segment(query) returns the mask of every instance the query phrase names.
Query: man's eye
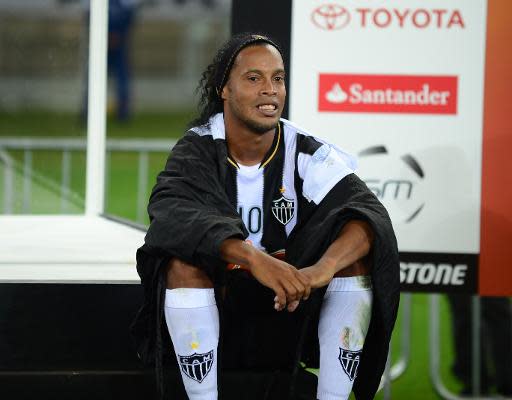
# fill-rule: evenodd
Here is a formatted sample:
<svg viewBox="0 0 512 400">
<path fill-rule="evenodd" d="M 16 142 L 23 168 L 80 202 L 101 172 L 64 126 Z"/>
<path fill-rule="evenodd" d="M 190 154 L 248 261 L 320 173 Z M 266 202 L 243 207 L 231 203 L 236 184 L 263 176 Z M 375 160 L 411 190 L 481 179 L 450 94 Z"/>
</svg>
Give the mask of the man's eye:
<svg viewBox="0 0 512 400">
<path fill-rule="evenodd" d="M 258 78 L 255 76 L 251 76 L 247 78 L 249 79 L 249 80 L 253 82 L 256 82 Z"/>
<path fill-rule="evenodd" d="M 281 76 L 277 76 L 273 79 L 278 82 L 282 82 L 284 79 L 285 78 Z"/>
</svg>

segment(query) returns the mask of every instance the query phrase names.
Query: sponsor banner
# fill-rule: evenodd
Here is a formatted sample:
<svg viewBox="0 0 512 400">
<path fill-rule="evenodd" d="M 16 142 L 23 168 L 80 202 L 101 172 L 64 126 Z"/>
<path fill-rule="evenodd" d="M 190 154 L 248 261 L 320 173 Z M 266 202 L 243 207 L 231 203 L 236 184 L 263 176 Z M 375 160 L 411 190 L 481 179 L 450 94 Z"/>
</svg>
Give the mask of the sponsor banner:
<svg viewBox="0 0 512 400">
<path fill-rule="evenodd" d="M 390 0 L 382 3 L 369 0 L 305 0 L 292 3 L 292 22 L 289 114 L 292 121 L 319 136 L 358 156 L 359 166 L 357 173 L 388 209 L 397 235 L 401 253 L 477 255 L 480 251 L 480 222 L 484 55 L 487 0 L 464 2 L 453 0 Z"/>
<path fill-rule="evenodd" d="M 343 112 L 391 113 L 450 114 L 457 114 L 457 76 L 450 76 L 372 75 L 331 74 L 319 73 L 318 111 Z"/>
<path fill-rule="evenodd" d="M 466 254 L 417 253 L 400 252 L 400 282 L 402 291 L 421 292 L 436 292 L 440 293 L 449 292 L 475 294 L 478 289 L 478 255 Z"/>
<path fill-rule="evenodd" d="M 458 8 L 450 9 L 446 7 L 434 7 L 436 8 L 397 6 L 393 7 L 392 4 L 401 4 L 397 2 L 388 2 L 388 7 L 378 6 L 369 2 L 357 4 L 351 6 L 342 6 L 350 3 L 346 1 L 342 2 L 330 1 L 312 8 L 311 20 L 318 28 L 329 31 L 342 29 L 348 26 L 354 29 L 390 29 L 394 28 L 411 29 L 450 29 L 465 28 L 464 16 Z"/>
</svg>

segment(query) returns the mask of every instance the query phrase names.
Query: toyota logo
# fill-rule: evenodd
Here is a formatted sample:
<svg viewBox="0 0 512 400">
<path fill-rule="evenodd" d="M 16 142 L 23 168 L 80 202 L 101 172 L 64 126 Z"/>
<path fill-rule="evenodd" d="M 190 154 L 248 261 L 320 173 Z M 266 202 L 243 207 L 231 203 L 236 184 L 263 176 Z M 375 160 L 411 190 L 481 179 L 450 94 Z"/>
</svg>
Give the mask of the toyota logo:
<svg viewBox="0 0 512 400">
<path fill-rule="evenodd" d="M 314 24 L 318 27 L 325 30 L 334 30 L 343 28 L 349 23 L 350 19 L 350 15 L 349 11 L 345 8 L 339 5 L 335 4 L 324 4 L 315 9 L 311 14 L 311 18 Z"/>
</svg>

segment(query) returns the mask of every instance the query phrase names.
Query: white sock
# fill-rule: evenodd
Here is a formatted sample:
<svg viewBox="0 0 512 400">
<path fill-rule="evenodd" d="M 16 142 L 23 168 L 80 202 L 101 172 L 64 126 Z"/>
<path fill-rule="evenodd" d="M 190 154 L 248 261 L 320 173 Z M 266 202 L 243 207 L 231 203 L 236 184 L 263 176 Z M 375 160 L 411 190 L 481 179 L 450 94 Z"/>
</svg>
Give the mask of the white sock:
<svg viewBox="0 0 512 400">
<path fill-rule="evenodd" d="M 186 391 L 190 400 L 217 400 L 217 349 L 219 338 L 219 318 L 213 289 L 180 288 L 176 289 L 166 290 L 165 305 L 165 317 L 176 355 Z"/>
<path fill-rule="evenodd" d="M 318 400 L 337 400 L 348 399 L 356 376 L 360 352 L 363 346 L 371 317 L 372 295 L 371 280 L 369 276 L 355 276 L 357 277 L 335 278 L 330 282 L 323 300 L 318 329 L 320 348 L 320 366 L 317 393 Z"/>
</svg>

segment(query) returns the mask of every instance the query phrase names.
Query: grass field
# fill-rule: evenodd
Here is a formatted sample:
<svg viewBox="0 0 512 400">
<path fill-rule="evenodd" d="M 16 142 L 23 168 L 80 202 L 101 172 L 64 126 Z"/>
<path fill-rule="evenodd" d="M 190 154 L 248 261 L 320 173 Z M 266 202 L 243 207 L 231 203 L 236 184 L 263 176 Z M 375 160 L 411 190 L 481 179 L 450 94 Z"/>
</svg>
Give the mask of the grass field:
<svg viewBox="0 0 512 400">
<path fill-rule="evenodd" d="M 0 113 L 0 137 L 31 137 L 35 138 L 52 137 L 85 137 L 86 130 L 77 115 L 41 112 L 23 113 Z M 109 160 L 110 172 L 107 177 L 106 198 L 106 212 L 134 220 L 136 216 L 138 155 L 134 152 L 117 152 L 112 154 Z M 107 138 L 132 138 L 145 139 L 149 138 L 174 139 L 181 135 L 192 116 L 191 110 L 165 114 L 147 114 L 135 116 L 131 122 L 122 123 L 109 119 L 107 123 Z M 62 155 L 60 151 L 34 152 L 32 163 L 34 172 L 45 177 L 59 185 L 61 180 L 62 172 L 61 167 Z M 33 183 L 34 192 L 30 204 L 31 213 L 60 213 L 60 201 L 56 201 L 52 192 Z M 72 156 L 70 188 L 72 192 L 83 199 L 85 195 L 85 151 L 72 151 Z M 14 184 L 14 213 L 22 212 L 23 181 L 22 177 L 23 151 L 10 151 L 9 155 L 15 160 L 18 171 Z M 163 167 L 168 153 L 149 154 L 148 183 L 148 196 L 157 174 Z M 82 212 L 79 203 L 70 205 L 70 212 Z M 4 175 L 0 172 L 0 188 L 3 188 Z M 3 196 L 0 196 L 0 210 L 3 209 Z M 37 198 L 34 193 L 40 193 Z"/>
<path fill-rule="evenodd" d="M 429 379 L 428 364 L 430 353 L 428 345 L 428 294 L 413 294 L 412 302 L 411 355 L 409 365 L 405 373 L 392 383 L 392 399 L 433 399 L 437 398 Z M 76 137 L 85 136 L 85 129 L 75 115 L 31 111 L 15 113 L 0 112 L 0 136 L 37 137 Z M 110 172 L 108 179 L 106 212 L 133 220 L 136 216 L 137 192 L 137 154 L 133 153 L 112 154 L 110 161 Z M 191 115 L 190 110 L 170 113 L 160 113 L 135 115 L 132 121 L 122 124 L 109 120 L 107 127 L 108 138 L 164 138 L 173 139 L 181 135 Z M 30 203 L 31 213 L 60 213 L 60 194 L 58 190 L 61 174 L 61 154 L 56 152 L 45 151 L 33 154 L 33 170 L 38 174 L 37 182 L 32 182 L 32 197 Z M 452 391 L 457 392 L 461 388 L 451 374 L 449 368 L 453 358 L 449 311 L 447 303 L 443 298 L 441 304 L 441 374 L 446 385 Z M 82 213 L 85 182 L 85 153 L 75 151 L 72 156 L 72 168 L 71 189 L 77 196 L 70 199 L 69 210 L 75 213 Z M 9 154 L 19 167 L 14 184 L 15 190 L 14 213 L 21 213 L 23 204 L 22 194 L 23 182 L 21 171 L 23 152 L 11 152 Z M 150 156 L 148 176 L 148 196 L 158 171 L 164 166 L 167 153 L 158 153 Z M 392 343 L 393 360 L 398 358 L 401 327 L 401 317 L 399 319 Z M 0 166 L 0 187 L 3 191 L 4 177 L 2 166 Z M 0 210 L 3 210 L 3 196 L 0 195 Z M 376 398 L 382 399 L 383 395 L 381 391 Z"/>
</svg>

